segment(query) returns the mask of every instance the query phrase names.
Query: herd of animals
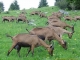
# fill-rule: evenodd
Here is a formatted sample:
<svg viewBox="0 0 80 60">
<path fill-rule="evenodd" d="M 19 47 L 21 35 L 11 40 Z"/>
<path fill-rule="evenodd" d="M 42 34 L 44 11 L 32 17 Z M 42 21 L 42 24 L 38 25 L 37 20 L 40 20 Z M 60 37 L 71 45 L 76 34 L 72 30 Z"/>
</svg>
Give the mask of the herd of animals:
<svg viewBox="0 0 80 60">
<path fill-rule="evenodd" d="M 68 37 L 71 39 L 74 32 L 75 32 L 74 29 L 74 25 L 72 26 L 68 24 L 65 22 L 61 21 L 61 18 L 65 15 L 63 13 L 59 12 L 54 12 L 49 16 L 47 18 L 46 14 L 45 14 L 40 11 L 35 11 L 31 12 L 31 15 L 39 15 L 42 19 L 43 17 L 48 19 L 46 23 L 48 25 L 45 27 L 38 27 L 31 29 L 33 30 L 28 31 L 27 27 L 26 29 L 28 32 L 29 33 L 24 33 L 18 34 L 14 36 L 13 37 L 7 34 L 7 37 L 11 37 L 13 42 L 12 45 L 12 46 L 9 50 L 7 54 L 7 57 L 13 49 L 16 49 L 19 56 L 20 58 L 20 51 L 21 47 L 29 47 L 29 50 L 27 54 L 25 55 L 27 56 L 31 50 L 33 56 L 34 51 L 34 48 L 38 46 L 43 46 L 47 49 L 49 54 L 52 56 L 53 56 L 54 47 L 52 43 L 51 45 L 52 40 L 54 40 L 58 41 L 61 46 L 66 50 L 67 48 L 67 42 L 62 38 L 63 34 L 68 34 Z M 29 22 L 26 17 L 24 12 L 21 12 L 17 18 L 13 16 L 3 16 L 2 18 L 2 22 L 8 21 L 9 22 L 14 22 L 12 21 L 16 20 L 16 22 L 23 21 L 23 22 L 27 22 L 28 23 Z M 64 19 L 67 20 L 71 21 L 74 20 L 75 21 L 80 20 L 80 16 L 77 16 L 73 18 L 69 16 L 65 16 Z M 71 29 L 71 31 L 66 30 L 67 27 Z M 46 42 L 49 41 L 49 43 Z"/>
</svg>

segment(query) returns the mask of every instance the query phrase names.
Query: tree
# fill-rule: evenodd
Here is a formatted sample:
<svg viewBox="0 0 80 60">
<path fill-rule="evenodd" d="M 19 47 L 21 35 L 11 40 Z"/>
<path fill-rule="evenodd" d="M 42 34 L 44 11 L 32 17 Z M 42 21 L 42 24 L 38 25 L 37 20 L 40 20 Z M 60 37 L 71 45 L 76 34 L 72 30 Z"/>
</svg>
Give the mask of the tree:
<svg viewBox="0 0 80 60">
<path fill-rule="evenodd" d="M 3 2 L 0 2 L 0 12 L 3 12 L 4 10 L 4 6 Z"/>
<path fill-rule="evenodd" d="M 66 9 L 68 6 L 67 7 L 68 3 L 66 0 L 56 0 L 55 5 L 56 6 L 57 6 L 62 9 Z"/>
<path fill-rule="evenodd" d="M 14 4 L 15 6 L 15 10 L 19 10 L 19 6 L 17 0 L 15 0 Z"/>
<path fill-rule="evenodd" d="M 20 9 L 18 4 L 17 0 L 15 0 L 10 6 L 9 10 L 19 10 Z"/>
<path fill-rule="evenodd" d="M 80 10 L 80 0 L 65 0 L 68 2 L 68 6 L 73 9 Z"/>
<path fill-rule="evenodd" d="M 80 10 L 80 0 L 75 0 L 75 3 L 76 9 Z"/>
<path fill-rule="evenodd" d="M 10 5 L 9 11 L 10 10 L 15 10 L 15 7 L 13 3 Z"/>
<path fill-rule="evenodd" d="M 39 7 L 38 8 L 44 7 L 49 5 L 48 4 L 46 0 L 41 0 L 39 4 Z"/>
</svg>

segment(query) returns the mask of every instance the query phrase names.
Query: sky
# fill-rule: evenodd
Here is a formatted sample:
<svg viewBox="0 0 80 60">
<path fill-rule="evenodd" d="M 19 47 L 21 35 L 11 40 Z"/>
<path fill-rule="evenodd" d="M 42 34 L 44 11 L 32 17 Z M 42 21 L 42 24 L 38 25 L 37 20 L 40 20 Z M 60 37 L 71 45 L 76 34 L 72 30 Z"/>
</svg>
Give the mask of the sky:
<svg viewBox="0 0 80 60">
<path fill-rule="evenodd" d="M 25 9 L 23 8 L 27 9 L 32 8 L 37 8 L 39 5 L 40 0 L 17 0 L 18 4 L 20 8 L 20 10 Z M 3 2 L 5 9 L 5 11 L 8 11 L 9 8 L 12 2 L 13 4 L 14 0 L 0 0 L 0 2 Z M 49 6 L 54 6 L 55 0 L 47 0 Z"/>
</svg>

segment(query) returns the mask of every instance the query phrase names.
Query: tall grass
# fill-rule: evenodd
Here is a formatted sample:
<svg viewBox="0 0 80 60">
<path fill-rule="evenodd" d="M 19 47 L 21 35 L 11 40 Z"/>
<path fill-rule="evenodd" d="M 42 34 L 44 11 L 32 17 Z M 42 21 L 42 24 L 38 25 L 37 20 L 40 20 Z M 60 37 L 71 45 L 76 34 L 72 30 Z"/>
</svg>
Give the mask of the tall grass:
<svg viewBox="0 0 80 60">
<path fill-rule="evenodd" d="M 21 57 L 18 57 L 18 55 L 16 51 L 17 50 L 13 50 L 10 54 L 11 55 L 7 56 L 7 53 L 11 46 L 12 42 L 11 38 L 6 37 L 6 34 L 11 34 L 9 35 L 13 36 L 19 33 L 29 33 L 26 31 L 26 27 L 29 31 L 30 30 L 36 26 L 28 25 L 27 23 L 19 22 L 20 23 L 12 22 L 2 22 L 2 16 L 7 16 L 5 15 L 9 16 L 12 15 L 17 17 L 19 13 L 15 13 L 17 12 L 21 12 L 19 11 L 10 11 L 10 13 L 8 14 L 3 14 L 5 13 L 0 14 L 0 60 L 80 60 L 80 27 L 79 29 L 80 25 L 80 21 L 75 22 L 73 21 L 71 22 L 67 21 L 65 22 L 71 25 L 73 25 L 74 23 L 75 27 L 75 33 L 73 35 L 72 39 L 69 39 L 67 35 L 65 34 L 64 33 L 63 38 L 66 42 L 67 40 L 68 48 L 69 49 L 65 50 L 63 49 L 56 40 L 52 42 L 54 42 L 54 52 L 52 57 L 50 56 L 49 55 L 47 51 L 44 47 L 41 47 L 41 46 L 34 49 L 34 54 L 33 58 L 31 52 L 26 58 L 26 54 L 28 50 L 28 48 L 22 48 L 20 52 L 21 53 Z M 41 10 L 43 12 L 48 12 L 47 15 L 47 16 L 51 15 L 52 12 L 56 12 L 60 9 L 56 7 L 53 7 L 53 10 L 52 7 L 43 7 L 45 8 L 33 9 L 26 10 L 27 14 L 26 15 L 27 19 L 34 19 L 37 26 L 35 27 L 39 27 L 46 26 L 47 19 L 45 18 L 40 18 L 40 17 L 36 15 L 32 16 L 30 16 L 30 12 L 37 10 Z M 73 16 L 80 15 L 79 13 L 80 13 L 79 11 L 76 12 L 72 11 L 68 11 L 72 17 Z M 63 17 L 62 20 L 63 21 L 64 21 Z"/>
</svg>

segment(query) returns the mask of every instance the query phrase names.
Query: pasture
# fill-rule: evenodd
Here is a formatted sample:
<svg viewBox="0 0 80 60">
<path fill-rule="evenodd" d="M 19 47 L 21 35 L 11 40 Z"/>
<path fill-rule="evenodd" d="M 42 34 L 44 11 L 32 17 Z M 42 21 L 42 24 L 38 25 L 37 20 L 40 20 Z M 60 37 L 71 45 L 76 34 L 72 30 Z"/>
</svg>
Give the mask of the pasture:
<svg viewBox="0 0 80 60">
<path fill-rule="evenodd" d="M 58 7 L 53 7 L 53 10 L 52 7 L 43 7 L 45 8 L 33 9 L 29 9 L 25 11 L 27 12 L 26 16 L 28 20 L 34 20 L 34 22 L 36 25 L 37 26 L 30 25 L 26 23 L 21 22 L 17 23 L 15 22 L 17 21 L 11 22 L 6 22 L 8 21 L 2 22 L 2 16 L 12 16 L 10 15 L 18 17 L 16 16 L 18 16 L 20 11 L 9 11 L 9 14 L 5 14 L 3 11 L 0 15 L 0 60 L 80 60 L 80 21 L 75 21 L 77 22 L 73 21 L 69 22 L 71 21 L 65 21 L 64 18 L 61 18 L 62 21 L 64 21 L 70 25 L 74 25 L 74 29 L 75 31 L 71 39 L 70 40 L 66 34 L 63 35 L 63 39 L 67 42 L 68 48 L 67 50 L 64 50 L 60 44 L 59 46 L 59 43 L 55 40 L 51 42 L 54 42 L 54 49 L 53 56 L 50 56 L 47 51 L 44 47 L 40 46 L 34 49 L 34 54 L 33 58 L 31 52 L 26 58 L 26 54 L 28 50 L 28 48 L 22 48 L 20 52 L 21 56 L 22 57 L 18 57 L 17 51 L 15 49 L 11 52 L 9 56 L 7 56 L 7 53 L 10 48 L 12 44 L 12 42 L 11 38 L 7 37 L 6 38 L 6 34 L 11 34 L 9 35 L 13 36 L 19 33 L 29 33 L 26 31 L 26 27 L 29 31 L 30 30 L 36 27 L 42 27 L 46 26 L 47 18 L 42 18 L 37 15 L 32 15 L 31 17 L 30 12 L 37 10 L 39 10 L 43 12 L 47 12 L 46 14 L 47 16 L 51 15 L 52 12 L 56 12 L 60 10 L 59 9 Z M 68 14 L 73 17 L 75 16 L 79 16 L 78 15 L 80 16 L 80 11 L 79 10 L 77 11 L 66 11 L 70 13 Z M 68 30 L 70 31 L 69 28 Z"/>
</svg>

